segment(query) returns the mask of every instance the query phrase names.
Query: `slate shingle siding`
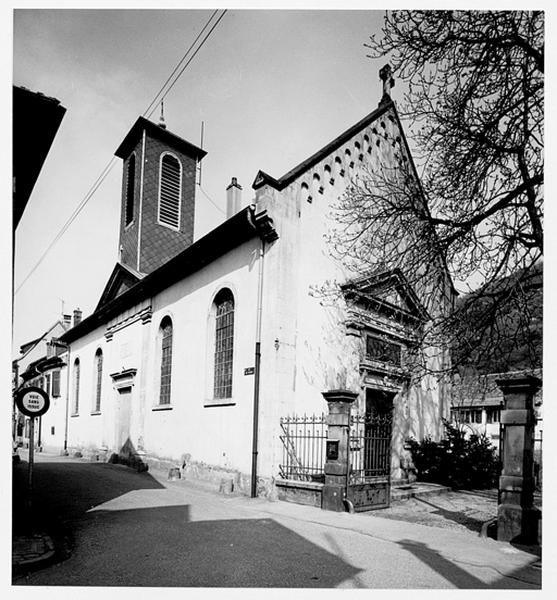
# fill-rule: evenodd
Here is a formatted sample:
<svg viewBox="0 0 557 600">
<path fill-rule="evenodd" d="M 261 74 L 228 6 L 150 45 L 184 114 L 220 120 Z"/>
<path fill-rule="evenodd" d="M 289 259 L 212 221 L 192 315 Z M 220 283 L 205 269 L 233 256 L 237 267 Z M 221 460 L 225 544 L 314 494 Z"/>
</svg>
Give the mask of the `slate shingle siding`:
<svg viewBox="0 0 557 600">
<path fill-rule="evenodd" d="M 143 273 L 150 273 L 192 244 L 194 223 L 196 160 L 156 139 L 146 136 L 143 193 L 141 227 L 140 262 L 137 266 L 137 245 L 141 168 L 141 140 L 135 148 L 137 158 L 134 215 L 132 224 L 125 228 L 125 201 L 127 165 L 129 158 L 124 162 L 124 174 L 122 184 L 121 222 L 120 226 L 122 251 L 122 262 Z M 157 222 L 160 162 L 161 154 L 166 151 L 170 151 L 181 161 L 182 171 L 180 230 L 176 231 Z"/>
</svg>

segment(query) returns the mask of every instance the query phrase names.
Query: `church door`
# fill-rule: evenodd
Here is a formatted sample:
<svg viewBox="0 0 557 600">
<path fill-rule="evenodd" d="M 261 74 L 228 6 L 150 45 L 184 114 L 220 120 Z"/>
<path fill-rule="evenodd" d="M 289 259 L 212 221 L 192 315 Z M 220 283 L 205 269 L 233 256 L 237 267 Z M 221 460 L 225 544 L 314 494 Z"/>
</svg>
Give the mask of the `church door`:
<svg viewBox="0 0 557 600">
<path fill-rule="evenodd" d="M 117 395 L 116 420 L 116 449 L 119 455 L 128 457 L 133 450 L 131 446 L 130 434 L 131 412 L 131 387 L 125 387 L 118 390 Z"/>
</svg>

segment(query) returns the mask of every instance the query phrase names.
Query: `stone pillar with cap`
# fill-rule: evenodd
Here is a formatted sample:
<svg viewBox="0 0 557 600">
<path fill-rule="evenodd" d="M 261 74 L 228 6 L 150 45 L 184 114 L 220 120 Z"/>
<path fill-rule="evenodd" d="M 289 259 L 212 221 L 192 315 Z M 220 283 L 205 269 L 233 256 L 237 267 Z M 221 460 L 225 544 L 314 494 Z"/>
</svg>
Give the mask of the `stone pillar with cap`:
<svg viewBox="0 0 557 600">
<path fill-rule="evenodd" d="M 329 413 L 327 417 L 328 433 L 326 451 L 326 460 L 324 469 L 325 481 L 322 492 L 322 508 L 339 512 L 345 510 L 344 502 L 350 467 L 349 458 L 349 440 L 351 407 L 359 394 L 348 390 L 332 390 L 321 393 L 328 404 Z"/>
<path fill-rule="evenodd" d="M 535 421 L 535 414 L 533 400 L 535 394 L 542 384 L 539 378 L 529 376 L 525 377 L 497 379 L 496 383 L 503 392 L 504 398 L 504 408 L 501 414 L 501 422 L 504 426 L 502 472 L 499 481 L 499 501 L 497 523 L 497 539 L 501 541 L 510 541 L 528 544 L 536 544 L 538 540 L 540 513 L 533 505 L 534 480 L 533 465 L 533 444 Z"/>
</svg>

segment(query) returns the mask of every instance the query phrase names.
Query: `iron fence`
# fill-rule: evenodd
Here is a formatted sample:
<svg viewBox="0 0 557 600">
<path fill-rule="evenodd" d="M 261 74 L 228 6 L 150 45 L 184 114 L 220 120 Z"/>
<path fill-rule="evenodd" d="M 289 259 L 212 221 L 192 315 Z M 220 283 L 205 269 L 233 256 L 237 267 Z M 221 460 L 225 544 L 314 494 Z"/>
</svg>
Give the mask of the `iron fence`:
<svg viewBox="0 0 557 600">
<path fill-rule="evenodd" d="M 350 483 L 364 482 L 372 478 L 390 478 L 390 473 L 392 418 L 391 414 L 381 415 L 365 415 L 357 414 L 351 416 L 350 435 L 350 455 L 351 459 L 350 478 Z"/>
<path fill-rule="evenodd" d="M 305 481 L 322 481 L 324 477 L 324 469 L 327 432 L 326 418 L 325 414 L 308 416 L 304 414 L 303 416 L 296 415 L 288 417 L 283 417 L 279 420 L 282 431 L 280 436 L 283 446 L 283 453 L 282 462 L 279 466 L 279 473 L 281 478 Z"/>
</svg>

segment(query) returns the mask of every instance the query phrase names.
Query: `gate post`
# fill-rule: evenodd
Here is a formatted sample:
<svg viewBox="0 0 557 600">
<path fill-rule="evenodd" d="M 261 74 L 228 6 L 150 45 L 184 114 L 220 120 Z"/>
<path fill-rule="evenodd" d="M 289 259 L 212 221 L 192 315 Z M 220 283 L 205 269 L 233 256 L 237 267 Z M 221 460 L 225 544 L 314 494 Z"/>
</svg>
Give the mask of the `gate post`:
<svg viewBox="0 0 557 600">
<path fill-rule="evenodd" d="M 322 492 L 322 508 L 326 510 L 345 511 L 344 498 L 350 469 L 349 454 L 350 412 L 351 406 L 357 397 L 358 393 L 346 390 L 332 390 L 321 393 L 328 404 L 329 413 L 327 417 L 328 433 L 326 451 L 326 460 L 324 468 L 325 480 Z"/>
<path fill-rule="evenodd" d="M 504 409 L 501 414 L 501 422 L 504 426 L 504 439 L 502 463 L 502 471 L 499 481 L 499 500 L 497 524 L 497 539 L 501 541 L 515 541 L 530 544 L 537 544 L 540 513 L 533 505 L 534 480 L 533 467 L 533 438 L 535 419 L 533 404 L 533 397 L 543 383 L 539 378 L 528 376 L 526 377 L 501 379 L 495 381 L 504 394 Z"/>
</svg>

